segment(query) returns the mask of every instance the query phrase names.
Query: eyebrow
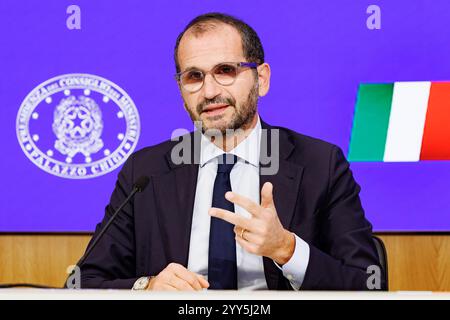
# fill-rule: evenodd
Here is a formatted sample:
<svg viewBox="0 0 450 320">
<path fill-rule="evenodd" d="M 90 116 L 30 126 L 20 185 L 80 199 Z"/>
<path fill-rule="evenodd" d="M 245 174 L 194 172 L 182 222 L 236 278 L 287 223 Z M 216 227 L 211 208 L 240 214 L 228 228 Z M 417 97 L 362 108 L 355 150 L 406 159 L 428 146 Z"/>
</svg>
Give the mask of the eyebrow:
<svg viewBox="0 0 450 320">
<path fill-rule="evenodd" d="M 206 70 L 195 66 L 191 66 L 185 69 L 185 70 L 180 72 L 180 73 L 183 72 L 194 70 L 198 70 L 203 72 Z M 224 62 L 222 62 L 218 63 L 211 68 L 213 68 L 219 65 L 226 63 L 231 63 L 226 61 Z"/>
<path fill-rule="evenodd" d="M 202 69 L 194 66 L 192 66 L 187 68 L 183 71 L 181 72 L 184 72 L 194 70 L 198 70 L 203 71 Z"/>
</svg>

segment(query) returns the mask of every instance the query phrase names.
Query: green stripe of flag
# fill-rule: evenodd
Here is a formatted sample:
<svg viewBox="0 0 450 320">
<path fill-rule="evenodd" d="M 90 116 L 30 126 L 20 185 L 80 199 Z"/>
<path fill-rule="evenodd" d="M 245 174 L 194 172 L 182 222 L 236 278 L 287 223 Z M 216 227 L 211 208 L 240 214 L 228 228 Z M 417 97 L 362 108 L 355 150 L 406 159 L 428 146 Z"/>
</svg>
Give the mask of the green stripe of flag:
<svg viewBox="0 0 450 320">
<path fill-rule="evenodd" d="M 349 161 L 383 161 L 390 115 L 394 84 L 360 84 L 358 94 L 351 138 L 348 157 Z"/>
</svg>

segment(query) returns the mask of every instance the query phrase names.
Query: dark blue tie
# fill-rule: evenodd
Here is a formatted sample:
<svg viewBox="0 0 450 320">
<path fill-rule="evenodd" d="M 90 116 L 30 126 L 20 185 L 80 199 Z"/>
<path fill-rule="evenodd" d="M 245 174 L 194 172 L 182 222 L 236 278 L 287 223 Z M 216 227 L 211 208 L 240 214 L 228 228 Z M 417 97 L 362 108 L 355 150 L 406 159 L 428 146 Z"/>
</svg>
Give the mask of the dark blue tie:
<svg viewBox="0 0 450 320">
<path fill-rule="evenodd" d="M 211 217 L 209 248 L 208 271 L 208 281 L 210 285 L 209 289 L 237 289 L 237 275 L 236 252 L 236 247 L 235 234 L 233 230 L 233 225 L 221 219 Z M 237 160 L 236 156 L 229 154 L 224 154 L 219 157 L 217 173 L 214 184 L 212 207 L 222 208 L 229 211 L 234 212 L 234 204 L 226 200 L 224 196 L 226 192 L 231 191 L 230 173 Z"/>
</svg>

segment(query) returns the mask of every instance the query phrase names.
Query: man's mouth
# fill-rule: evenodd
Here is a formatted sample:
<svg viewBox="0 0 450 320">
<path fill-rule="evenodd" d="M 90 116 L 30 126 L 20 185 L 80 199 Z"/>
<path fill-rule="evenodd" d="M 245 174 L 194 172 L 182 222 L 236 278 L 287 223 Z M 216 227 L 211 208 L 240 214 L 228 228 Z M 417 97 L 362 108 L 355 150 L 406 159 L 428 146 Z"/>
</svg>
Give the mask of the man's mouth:
<svg viewBox="0 0 450 320">
<path fill-rule="evenodd" d="M 220 114 L 224 112 L 229 105 L 227 104 L 210 104 L 204 109 L 202 113 L 204 113 L 209 116 L 219 115 Z"/>
</svg>

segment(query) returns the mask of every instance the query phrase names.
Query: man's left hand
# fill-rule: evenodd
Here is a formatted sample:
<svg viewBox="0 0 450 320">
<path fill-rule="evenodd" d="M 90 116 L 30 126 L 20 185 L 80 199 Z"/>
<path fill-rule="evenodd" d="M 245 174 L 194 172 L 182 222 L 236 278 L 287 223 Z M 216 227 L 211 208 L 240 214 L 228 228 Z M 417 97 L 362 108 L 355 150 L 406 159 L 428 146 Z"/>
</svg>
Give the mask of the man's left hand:
<svg viewBox="0 0 450 320">
<path fill-rule="evenodd" d="M 270 182 L 266 182 L 263 186 L 261 192 L 261 206 L 245 197 L 232 192 L 226 192 L 225 198 L 236 205 L 240 206 L 246 210 L 251 214 L 251 218 L 247 218 L 240 216 L 233 212 L 218 208 L 212 208 L 208 211 L 210 215 L 224 220 L 234 225 L 234 229 L 236 241 L 248 252 L 254 254 L 267 257 L 273 260 L 280 265 L 287 263 L 292 256 L 295 248 L 295 236 L 283 227 L 278 217 L 273 198 L 273 186 Z"/>
</svg>

